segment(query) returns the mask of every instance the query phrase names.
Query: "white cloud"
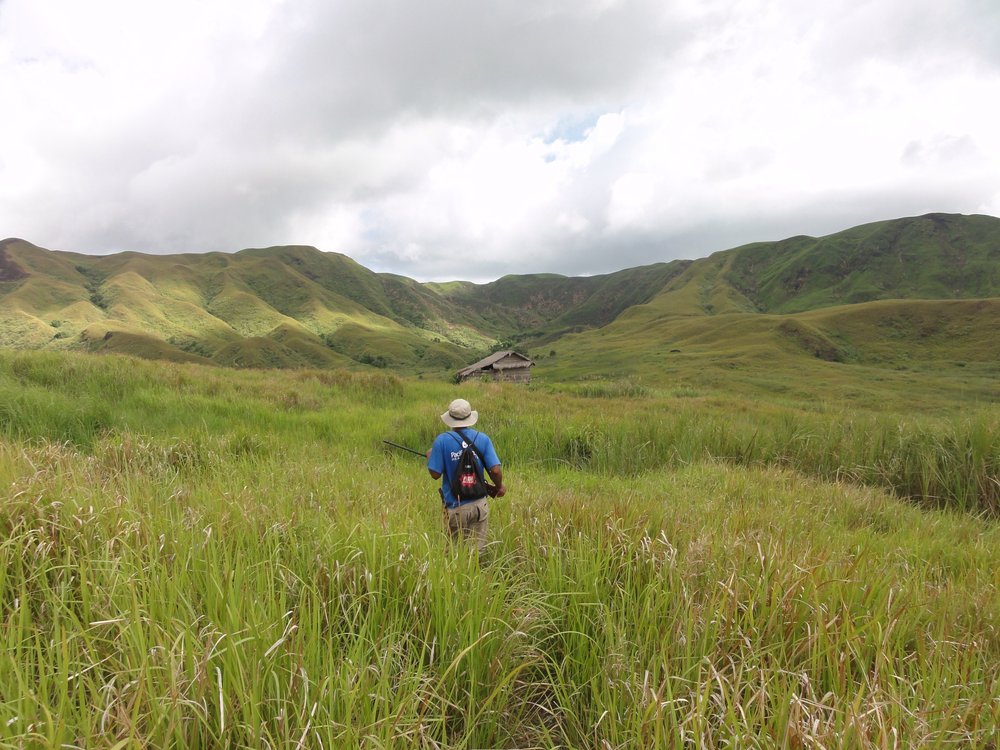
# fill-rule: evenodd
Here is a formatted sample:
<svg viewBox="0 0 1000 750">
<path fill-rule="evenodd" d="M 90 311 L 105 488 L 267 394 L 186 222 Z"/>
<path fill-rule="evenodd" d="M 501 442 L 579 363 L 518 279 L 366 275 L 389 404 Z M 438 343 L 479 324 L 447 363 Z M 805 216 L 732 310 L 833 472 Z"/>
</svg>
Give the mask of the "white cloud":
<svg viewBox="0 0 1000 750">
<path fill-rule="evenodd" d="M 611 186 L 611 192 L 608 210 L 608 227 L 610 231 L 642 225 L 646 223 L 647 213 L 653 202 L 656 190 L 654 177 L 647 173 L 628 173 L 618 178 Z"/>
<path fill-rule="evenodd" d="M 52 247 L 86 252 L 223 250 L 295 242 L 348 253 L 367 265 L 423 278 L 489 277 L 522 272 L 592 273 L 675 257 L 692 257 L 743 242 L 834 230 L 865 221 L 930 210 L 997 213 L 1000 175 L 1000 6 L 980 1 L 882 0 L 805 5 L 791 0 L 545 0 L 535 3 L 357 0 L 173 2 L 4 0 L 0 6 L 0 143 L 0 231 Z"/>
</svg>

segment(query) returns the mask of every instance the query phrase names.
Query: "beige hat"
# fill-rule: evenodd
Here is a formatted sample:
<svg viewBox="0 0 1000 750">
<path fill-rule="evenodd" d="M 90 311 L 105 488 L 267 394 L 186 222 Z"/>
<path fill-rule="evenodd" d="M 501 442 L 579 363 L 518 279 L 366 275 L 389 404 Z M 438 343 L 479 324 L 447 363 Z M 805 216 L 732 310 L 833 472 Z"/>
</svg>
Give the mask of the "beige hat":
<svg viewBox="0 0 1000 750">
<path fill-rule="evenodd" d="M 451 403 L 447 412 L 441 415 L 442 421 L 449 426 L 455 428 L 472 426 L 478 421 L 478 412 L 473 410 L 469 402 L 464 399 L 455 399 Z"/>
</svg>

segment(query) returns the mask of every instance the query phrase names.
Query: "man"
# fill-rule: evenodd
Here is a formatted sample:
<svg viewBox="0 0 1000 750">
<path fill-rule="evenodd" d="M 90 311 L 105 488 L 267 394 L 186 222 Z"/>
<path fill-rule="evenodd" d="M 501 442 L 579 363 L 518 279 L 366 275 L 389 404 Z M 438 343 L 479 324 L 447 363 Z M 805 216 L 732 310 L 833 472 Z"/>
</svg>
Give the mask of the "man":
<svg viewBox="0 0 1000 750">
<path fill-rule="evenodd" d="M 506 493 L 500 460 L 489 437 L 484 433 L 470 429 L 478 420 L 478 414 L 466 399 L 455 399 L 440 419 L 452 430 L 438 434 L 428 454 L 427 466 L 432 479 L 442 479 L 440 492 L 444 505 L 449 535 L 453 538 L 475 537 L 480 555 L 486 550 L 489 511 L 487 495 L 461 501 L 452 489 L 452 479 L 457 471 L 463 450 L 470 443 L 478 453 L 476 463 L 484 464 L 495 486 L 495 493 L 490 487 L 490 494 L 500 498 Z"/>
</svg>

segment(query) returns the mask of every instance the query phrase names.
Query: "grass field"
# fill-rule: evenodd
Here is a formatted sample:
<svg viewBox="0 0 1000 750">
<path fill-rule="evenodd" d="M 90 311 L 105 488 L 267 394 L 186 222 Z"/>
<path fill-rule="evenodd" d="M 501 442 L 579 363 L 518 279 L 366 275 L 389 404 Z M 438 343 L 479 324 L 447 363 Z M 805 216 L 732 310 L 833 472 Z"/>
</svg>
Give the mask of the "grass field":
<svg viewBox="0 0 1000 750">
<path fill-rule="evenodd" d="M 12 747 L 579 747 L 996 748 L 1000 718 L 1000 409 L 976 395 L 918 409 L 901 394 L 870 409 L 783 392 L 770 400 L 737 398 L 705 381 L 701 386 L 600 381 L 539 383 L 528 388 L 477 383 L 461 387 L 385 374 L 337 371 L 238 371 L 75 354 L 1 352 L 0 357 L 0 483 L 6 490 L 0 540 L 0 745 Z M 383 438 L 424 450 L 441 427 L 437 415 L 459 394 L 471 400 L 504 460 L 510 493 L 492 504 L 492 550 L 486 565 L 444 539 L 437 496 L 419 458 L 386 451 Z"/>
</svg>

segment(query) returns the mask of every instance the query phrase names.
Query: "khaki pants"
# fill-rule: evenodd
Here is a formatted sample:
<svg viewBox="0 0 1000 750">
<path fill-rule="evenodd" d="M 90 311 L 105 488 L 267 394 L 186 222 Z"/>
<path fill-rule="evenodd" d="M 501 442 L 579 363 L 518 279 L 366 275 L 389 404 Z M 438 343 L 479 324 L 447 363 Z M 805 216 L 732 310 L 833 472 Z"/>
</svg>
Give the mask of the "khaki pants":
<svg viewBox="0 0 1000 750">
<path fill-rule="evenodd" d="M 448 532 L 452 539 L 464 539 L 475 538 L 480 555 L 485 552 L 487 544 L 488 522 L 489 511 L 487 497 L 473 502 L 467 502 L 455 508 L 446 508 L 446 520 Z"/>
</svg>

